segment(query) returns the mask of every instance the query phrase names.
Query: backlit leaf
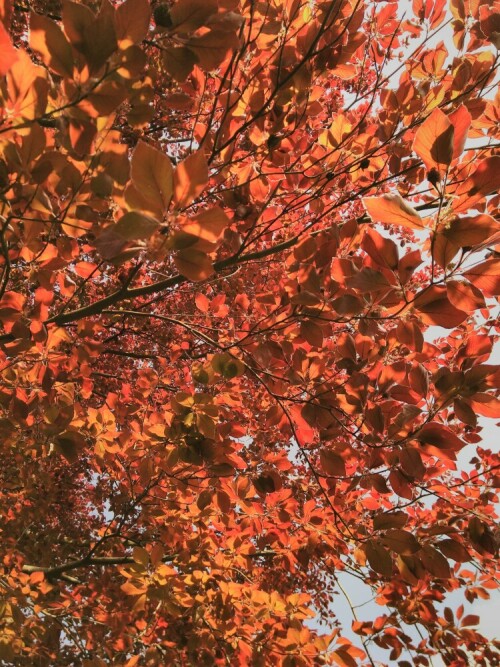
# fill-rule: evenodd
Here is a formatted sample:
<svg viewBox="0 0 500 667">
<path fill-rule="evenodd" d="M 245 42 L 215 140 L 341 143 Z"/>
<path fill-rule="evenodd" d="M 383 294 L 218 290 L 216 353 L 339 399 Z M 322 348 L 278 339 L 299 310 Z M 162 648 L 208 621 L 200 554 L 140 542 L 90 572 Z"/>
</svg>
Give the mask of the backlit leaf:
<svg viewBox="0 0 500 667">
<path fill-rule="evenodd" d="M 189 204 L 202 192 L 206 185 L 208 180 L 208 169 L 205 157 L 202 151 L 197 151 L 189 156 L 176 167 L 174 177 L 174 201 L 177 208 L 183 208 Z"/>
<path fill-rule="evenodd" d="M 412 229 L 423 229 L 424 223 L 416 211 L 404 201 L 400 195 L 396 194 L 386 194 L 380 197 L 369 197 L 363 199 L 363 203 L 368 213 L 374 222 L 398 225 Z"/>
<path fill-rule="evenodd" d="M 422 159 L 428 170 L 434 168 L 441 169 L 449 165 L 453 159 L 454 149 L 454 127 L 445 113 L 436 107 L 417 130 L 415 136 L 413 145 L 413 149 Z"/>
<path fill-rule="evenodd" d="M 69 78 L 73 77 L 73 56 L 71 47 L 62 31 L 56 22 L 40 14 L 31 11 L 30 18 L 30 47 L 41 55 L 44 63 L 56 73 Z"/>
<path fill-rule="evenodd" d="M 0 76 L 4 76 L 6 74 L 17 59 L 18 55 L 17 51 L 13 46 L 10 37 L 3 24 L 0 21 L 0 50 L 1 54 L 0 63 Z"/>
</svg>

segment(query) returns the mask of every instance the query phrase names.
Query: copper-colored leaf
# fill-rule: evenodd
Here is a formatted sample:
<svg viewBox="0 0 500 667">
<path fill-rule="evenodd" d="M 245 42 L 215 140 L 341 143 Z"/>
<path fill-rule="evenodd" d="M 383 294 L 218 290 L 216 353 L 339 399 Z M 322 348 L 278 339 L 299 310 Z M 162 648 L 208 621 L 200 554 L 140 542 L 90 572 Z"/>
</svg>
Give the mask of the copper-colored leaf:
<svg viewBox="0 0 500 667">
<path fill-rule="evenodd" d="M 472 284 L 462 281 L 451 280 L 446 282 L 447 295 L 449 300 L 452 305 L 461 310 L 469 313 L 485 306 L 485 300 L 480 290 Z"/>
<path fill-rule="evenodd" d="M 466 444 L 446 426 L 435 422 L 431 422 L 423 426 L 418 433 L 417 438 L 422 444 L 429 444 L 441 449 L 450 449 L 456 451 L 461 450 Z"/>
<path fill-rule="evenodd" d="M 210 260 L 204 252 L 191 248 L 179 251 L 174 258 L 174 262 L 179 272 L 191 281 L 203 281 L 210 277 L 214 272 L 213 266 Z"/>
<path fill-rule="evenodd" d="M 301 334 L 303 337 L 311 346 L 321 348 L 323 344 L 323 331 L 321 327 L 312 320 L 305 320 L 301 322 L 300 329 Z"/>
<path fill-rule="evenodd" d="M 419 554 L 419 557 L 426 570 L 435 577 L 442 578 L 449 578 L 451 574 L 450 568 L 448 562 L 441 553 L 429 545 L 425 545 Z"/>
<path fill-rule="evenodd" d="M 218 207 L 216 207 L 203 211 L 188 221 L 181 229 L 182 233 L 195 237 L 198 249 L 208 251 L 214 248 L 225 229 L 229 226 L 230 222 L 224 211 Z"/>
<path fill-rule="evenodd" d="M 461 104 L 453 112 L 448 115 L 448 119 L 454 127 L 453 146 L 453 159 L 457 159 L 460 156 L 464 149 L 472 119 L 471 115 L 465 105 Z"/>
<path fill-rule="evenodd" d="M 321 466 L 327 475 L 332 476 L 346 476 L 346 471 L 345 462 L 341 456 L 332 450 L 323 448 L 320 453 L 320 460 Z"/>
<path fill-rule="evenodd" d="M 454 128 L 448 117 L 439 108 L 435 108 L 432 112 L 417 130 L 413 145 L 413 149 L 422 159 L 428 170 L 433 168 L 440 169 L 450 164 L 453 158 L 454 148 Z"/>
<path fill-rule="evenodd" d="M 362 242 L 362 247 L 375 262 L 381 266 L 385 266 L 391 269 L 397 268 L 398 264 L 398 251 L 397 246 L 393 240 L 385 238 L 378 232 L 372 228 L 368 228 Z"/>
<path fill-rule="evenodd" d="M 116 8 L 116 33 L 120 46 L 126 45 L 130 43 L 139 43 L 145 38 L 148 32 L 151 15 L 151 8 L 148 0 L 126 0 Z"/>
<path fill-rule="evenodd" d="M 389 551 L 377 540 L 369 540 L 366 544 L 366 555 L 371 568 L 384 576 L 388 577 L 392 576 L 393 566 L 392 558 Z"/>
<path fill-rule="evenodd" d="M 420 546 L 413 534 L 405 530 L 397 529 L 391 529 L 386 532 L 382 539 L 383 544 L 384 544 L 392 550 L 399 554 L 411 554 L 417 552 L 420 548 Z"/>
<path fill-rule="evenodd" d="M 473 209 L 475 204 L 482 200 L 485 196 L 500 189 L 500 156 L 495 155 L 484 159 L 473 172 L 457 189 L 453 203 L 454 210 L 458 212 L 467 211 Z"/>
<path fill-rule="evenodd" d="M 437 548 L 447 557 L 458 562 L 466 562 L 470 560 L 470 556 L 468 552 L 463 545 L 455 540 L 451 539 L 446 539 L 436 543 Z"/>
<path fill-rule="evenodd" d="M 30 47 L 41 55 L 43 62 L 51 69 L 58 74 L 65 77 L 72 78 L 73 74 L 73 56 L 71 46 L 57 23 L 43 15 L 31 12 L 30 17 Z"/>
<path fill-rule="evenodd" d="M 145 142 L 140 141 L 137 145 L 132 156 L 131 165 L 131 173 L 132 181 L 140 197 L 144 199 L 149 210 L 159 216 L 164 214 L 168 208 L 173 194 L 173 169 L 170 159 L 163 153 Z"/>
<path fill-rule="evenodd" d="M 423 321 L 427 324 L 431 324 L 440 326 L 444 328 L 454 328 L 463 322 L 467 318 L 468 313 L 455 307 L 450 301 L 445 287 L 434 285 L 421 293 L 414 301 L 414 306 Z"/>
<path fill-rule="evenodd" d="M 363 199 L 363 203 L 368 213 L 374 222 L 398 225 L 412 229 L 422 229 L 424 226 L 424 222 L 416 211 L 408 204 L 403 199 L 399 194 L 386 194 L 379 197 L 369 197 Z"/>
<path fill-rule="evenodd" d="M 450 225 L 444 230 L 443 235 L 458 248 L 470 246 L 471 247 L 478 245 L 496 233 L 500 231 L 500 224 L 492 216 L 483 214 L 468 216 L 460 216 L 453 219 Z"/>
<path fill-rule="evenodd" d="M 100 11 L 96 16 L 86 5 L 68 0 L 63 0 L 62 7 L 62 14 L 64 30 L 72 46 L 82 53 L 91 71 L 96 72 L 100 70 L 117 47 L 116 36 L 112 8 L 107 2 L 103 2 Z"/>
<path fill-rule="evenodd" d="M 495 258 L 489 259 L 479 264 L 465 272 L 464 275 L 470 282 L 487 296 L 492 297 L 500 295 L 500 260 Z"/>
<path fill-rule="evenodd" d="M 396 510 L 392 512 L 386 512 L 378 514 L 375 516 L 373 521 L 375 530 L 384 530 L 390 528 L 401 528 L 407 523 L 408 519 L 408 515 L 404 512 Z"/>
<path fill-rule="evenodd" d="M 206 160 L 202 150 L 200 150 L 190 155 L 176 167 L 174 178 L 174 201 L 177 208 L 183 208 L 189 204 L 202 192 L 206 185 L 208 180 L 208 169 Z"/>
</svg>

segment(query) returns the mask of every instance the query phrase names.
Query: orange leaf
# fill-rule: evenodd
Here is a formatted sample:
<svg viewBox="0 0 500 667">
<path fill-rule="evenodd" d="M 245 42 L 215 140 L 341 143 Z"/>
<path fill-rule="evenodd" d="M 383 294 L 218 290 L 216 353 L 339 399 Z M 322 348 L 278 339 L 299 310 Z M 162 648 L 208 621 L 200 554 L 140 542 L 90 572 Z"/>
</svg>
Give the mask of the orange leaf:
<svg viewBox="0 0 500 667">
<path fill-rule="evenodd" d="M 428 170 L 435 168 L 439 169 L 450 164 L 453 158 L 454 148 L 454 128 L 446 114 L 436 107 L 417 130 L 413 144 L 413 150 L 420 156 Z"/>
<path fill-rule="evenodd" d="M 149 205 L 147 210 L 162 216 L 168 208 L 173 194 L 173 169 L 170 159 L 163 153 L 150 145 L 140 141 L 137 145 L 132 156 L 131 165 L 131 173 L 132 181 L 138 193 Z"/>
<path fill-rule="evenodd" d="M 184 0 L 174 4 L 170 12 L 170 16 L 172 23 L 172 29 L 178 32 L 183 33 L 194 32 L 199 28 L 207 24 L 207 20 L 213 15 L 218 13 L 218 3 L 214 0 Z"/>
<path fill-rule="evenodd" d="M 460 156 L 464 149 L 472 119 L 471 115 L 465 105 L 461 104 L 458 108 L 448 115 L 448 119 L 452 124 L 454 128 L 453 147 L 453 159 L 456 159 Z"/>
<path fill-rule="evenodd" d="M 459 281 L 449 280 L 446 285 L 448 299 L 452 305 L 461 310 L 469 313 L 477 309 L 485 307 L 485 301 L 483 296 L 479 289 L 469 283 Z"/>
<path fill-rule="evenodd" d="M 453 208 L 456 212 L 474 208 L 474 204 L 480 201 L 486 196 L 500 189 L 500 156 L 496 155 L 487 158 L 482 161 L 471 175 L 457 188 L 453 204 Z"/>
<path fill-rule="evenodd" d="M 464 276 L 468 278 L 473 284 L 487 296 L 492 297 L 496 296 L 500 294 L 500 260 L 496 259 L 489 259 L 484 262 L 465 272 Z"/>
<path fill-rule="evenodd" d="M 480 392 L 480 393 L 475 394 L 473 398 L 469 399 L 470 406 L 476 413 L 486 417 L 495 418 L 500 418 L 500 400 L 489 394 Z"/>
<path fill-rule="evenodd" d="M 97 72 L 106 62 L 111 55 L 117 48 L 116 36 L 114 24 L 114 11 L 108 2 L 102 2 L 101 9 L 97 15 L 89 8 L 83 4 L 67 0 L 63 0 L 63 7 L 62 14 L 64 30 L 72 46 L 83 54 L 91 72 Z"/>
<path fill-rule="evenodd" d="M 393 269 L 397 268 L 398 264 L 398 250 L 396 245 L 393 240 L 385 238 L 374 229 L 368 228 L 361 245 L 363 249 L 378 265 Z"/>
<path fill-rule="evenodd" d="M 457 217 L 453 220 L 448 228 L 444 230 L 443 235 L 457 248 L 470 246 L 472 247 L 480 244 L 500 230 L 500 225 L 492 216 L 483 214 L 478 215 Z"/>
<path fill-rule="evenodd" d="M 18 57 L 18 51 L 13 47 L 9 34 L 1 21 L 0 23 L 0 51 L 1 55 L 0 60 L 0 76 L 4 76 L 9 71 L 11 67 L 16 61 Z"/>
<path fill-rule="evenodd" d="M 176 208 L 183 208 L 192 202 L 203 190 L 208 180 L 208 166 L 203 151 L 199 150 L 189 156 L 177 166 L 174 176 L 174 199 Z"/>
<path fill-rule="evenodd" d="M 230 221 L 222 209 L 215 207 L 214 208 L 203 211 L 190 220 L 187 224 L 182 227 L 182 232 L 193 236 L 197 239 L 197 249 L 209 251 L 217 243 L 223 232 L 229 226 Z"/>
<path fill-rule="evenodd" d="M 238 47 L 239 43 L 236 33 L 219 30 L 211 30 L 202 34 L 191 37 L 186 44 L 195 54 L 198 58 L 200 67 L 207 71 L 215 69 L 223 62 L 230 50 L 234 50 Z"/>
<path fill-rule="evenodd" d="M 363 199 L 363 203 L 368 213 L 374 222 L 399 225 L 412 229 L 422 229 L 424 226 L 423 221 L 416 211 L 404 201 L 399 194 L 386 194 L 380 197 L 369 197 Z"/>
</svg>

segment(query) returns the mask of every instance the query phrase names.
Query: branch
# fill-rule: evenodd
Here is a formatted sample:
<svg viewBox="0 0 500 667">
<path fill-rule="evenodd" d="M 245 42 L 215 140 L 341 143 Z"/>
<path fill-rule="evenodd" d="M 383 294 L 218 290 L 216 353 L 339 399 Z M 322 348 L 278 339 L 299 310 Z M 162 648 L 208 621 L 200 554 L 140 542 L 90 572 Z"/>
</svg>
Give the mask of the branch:
<svg viewBox="0 0 500 667">
<path fill-rule="evenodd" d="M 73 570 L 96 565 L 104 566 L 111 565 L 115 565 L 130 564 L 135 562 L 132 556 L 111 556 L 107 557 L 87 557 L 57 566 L 51 567 L 47 567 L 27 564 L 22 567 L 22 572 L 28 574 L 36 572 L 42 572 L 50 579 L 59 579 L 80 584 L 80 581 L 72 577 L 67 576 L 65 573 Z M 262 550 L 244 555 L 248 558 L 256 558 L 268 556 L 276 556 L 280 554 L 273 550 Z M 162 558 L 163 563 L 173 562 L 178 555 L 170 555 Z"/>
</svg>

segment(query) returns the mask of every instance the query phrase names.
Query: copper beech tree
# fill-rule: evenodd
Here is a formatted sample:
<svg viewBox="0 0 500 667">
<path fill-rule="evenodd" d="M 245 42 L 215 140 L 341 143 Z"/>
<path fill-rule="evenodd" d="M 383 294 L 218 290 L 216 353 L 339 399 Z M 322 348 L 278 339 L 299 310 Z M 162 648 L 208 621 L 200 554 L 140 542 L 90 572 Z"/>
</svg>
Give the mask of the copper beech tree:
<svg viewBox="0 0 500 667">
<path fill-rule="evenodd" d="M 497 329 L 495 304 L 500 285 L 498 191 L 500 184 L 498 65 L 500 5 L 491 0 L 413 0 L 413 4 L 367 0 L 134 0 L 116 1 L 2 0 L 0 4 L 0 477 L 0 661 L 2 665 L 151 665 L 343 665 L 431 665 L 433 655 L 451 666 L 499 665 L 500 644 L 482 636 L 471 603 L 494 594 L 499 539 L 495 512 L 500 466 L 493 444 L 480 436 L 485 419 L 500 417 L 499 372 L 490 359 Z M 350 593 L 351 579 L 379 611 L 373 616 Z"/>
</svg>

